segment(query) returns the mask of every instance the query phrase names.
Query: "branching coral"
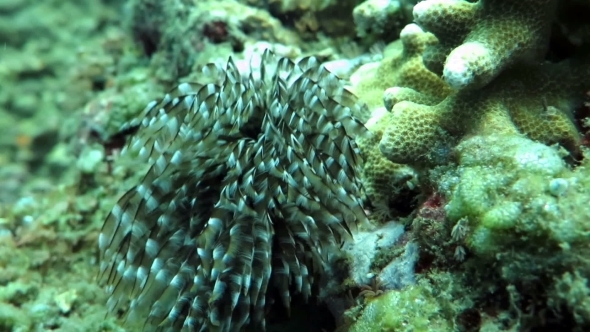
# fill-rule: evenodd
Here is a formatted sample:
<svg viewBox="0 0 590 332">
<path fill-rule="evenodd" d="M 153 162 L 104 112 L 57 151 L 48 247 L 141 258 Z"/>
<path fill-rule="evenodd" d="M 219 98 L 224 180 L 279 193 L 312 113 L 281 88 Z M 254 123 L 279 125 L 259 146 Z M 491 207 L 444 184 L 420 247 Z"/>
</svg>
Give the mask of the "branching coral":
<svg viewBox="0 0 590 332">
<path fill-rule="evenodd" d="M 382 137 L 385 123 L 378 122 L 374 125 L 367 123 L 367 128 L 372 132 L 370 136 L 358 140 L 358 144 L 364 161 L 364 165 L 361 176 L 367 197 L 370 203 L 371 209 L 370 220 L 380 223 L 389 221 L 401 215 L 403 216 L 405 211 L 397 211 L 394 205 L 395 201 L 404 201 L 403 205 L 407 205 L 408 194 L 412 193 L 414 188 L 412 184 L 416 181 L 416 175 L 413 169 L 406 165 L 395 164 L 384 157 L 379 149 L 379 142 Z"/>
<path fill-rule="evenodd" d="M 443 142 L 462 137 L 466 134 L 500 133 L 514 135 L 522 132 L 529 137 L 547 144 L 559 143 L 572 152 L 576 152 L 580 141 L 580 135 L 572 119 L 576 105 L 580 105 L 585 92 L 590 84 L 590 63 L 585 59 L 571 59 L 557 64 L 525 65 L 505 71 L 491 83 L 482 89 L 461 91 L 451 95 L 441 102 L 432 106 L 424 103 L 420 93 L 406 94 L 407 89 L 398 89 L 406 95 L 395 96 L 397 103 L 393 106 L 391 115 L 384 120 L 389 122 L 380 144 L 381 151 L 390 160 L 401 163 L 436 162 L 440 153 Z"/>
<path fill-rule="evenodd" d="M 409 206 L 407 194 L 415 195 L 416 173 L 406 165 L 399 165 L 387 159 L 380 151 L 379 145 L 384 133 L 388 131 L 390 114 L 385 111 L 382 106 L 385 100 L 385 108 L 390 110 L 392 104 L 411 96 L 417 96 L 415 100 L 425 104 L 436 104 L 444 99 L 450 92 L 450 87 L 435 74 L 425 68 L 422 62 L 422 54 L 427 46 L 437 42 L 433 34 L 422 31 L 416 24 L 410 24 L 403 29 L 400 35 L 400 40 L 393 43 L 387 47 L 385 58 L 380 62 L 369 63 L 360 68 L 351 78 L 353 89 L 366 104 L 371 112 L 371 120 L 365 124 L 372 134 L 369 138 L 359 140 L 359 145 L 365 161 L 365 166 L 363 170 L 363 182 L 370 202 L 373 208 L 372 219 L 384 222 L 400 215 L 398 211 L 394 211 L 392 204 L 397 201 L 402 202 L 401 206 Z M 387 89 L 392 86 L 403 86 L 404 88 L 398 87 Z M 409 139 L 411 135 L 404 136 Z M 386 88 L 385 97 L 383 92 Z"/>
<path fill-rule="evenodd" d="M 319 65 L 314 58 L 306 58 L 295 64 L 286 58 L 278 59 L 267 51 L 251 73 L 240 73 L 230 58 L 225 69 L 211 64 L 204 68 L 207 79 L 197 84 L 181 84 L 175 92 L 149 105 L 137 131 L 122 156 L 150 166 L 140 182 L 124 194 L 108 216 L 99 239 L 102 280 L 108 284 L 111 309 L 124 307 L 129 299 L 130 316 L 147 320 L 147 325 L 161 330 L 214 331 L 237 331 L 249 322 L 259 330 L 264 330 L 267 288 L 276 286 L 285 306 L 289 308 L 291 292 L 299 292 L 307 299 L 332 246 L 340 243 L 357 223 L 367 221 L 360 200 L 362 188 L 359 179 L 361 160 L 353 137 L 366 133 L 365 127 L 351 115 L 360 105 L 339 79 Z"/>
<path fill-rule="evenodd" d="M 435 34 L 439 40 L 438 44 L 429 48 L 424 55 L 424 62 L 429 69 L 438 74 L 442 74 L 447 83 L 455 88 L 478 88 L 488 83 L 509 66 L 519 62 L 537 61 L 542 59 L 548 46 L 551 24 L 556 2 L 555 0 L 481 0 L 474 3 L 461 0 L 429 0 L 418 3 L 414 8 L 414 19 L 424 29 Z"/>
<path fill-rule="evenodd" d="M 580 106 L 585 93 L 590 87 L 590 64 L 587 50 L 581 49 L 578 55 L 558 63 L 543 63 L 543 56 L 548 46 L 552 15 L 555 5 L 554 1 L 532 1 L 512 2 L 500 0 L 472 2 L 453 0 L 426 0 L 415 6 L 414 13 L 417 23 L 437 37 L 439 43 L 430 43 L 423 53 L 424 65 L 435 73 L 442 74 L 445 81 L 456 90 L 441 101 L 433 100 L 429 89 L 425 91 L 401 84 L 388 89 L 385 95 L 385 104 L 391 108 L 391 115 L 383 118 L 388 124 L 380 144 L 381 151 L 391 161 L 401 163 L 438 163 L 446 160 L 453 145 L 467 134 L 505 133 L 510 135 L 522 134 L 546 144 L 560 144 L 574 154 L 579 155 L 580 134 L 573 119 L 576 108 Z M 422 29 L 414 24 L 414 30 Z"/>
<path fill-rule="evenodd" d="M 383 91 L 391 87 L 402 87 L 420 92 L 420 96 L 425 98 L 421 101 L 431 104 L 435 104 L 445 98 L 450 92 L 448 85 L 423 65 L 422 55 L 426 48 L 436 43 L 436 37 L 430 33 L 425 32 L 415 24 L 409 24 L 400 32 L 400 40 L 391 44 L 387 49 L 393 49 L 392 54 L 387 56 L 379 63 L 371 63 L 362 67 L 351 77 L 351 81 L 354 86 L 354 91 L 371 109 L 383 103 Z M 393 102 L 392 98 L 386 99 L 386 107 L 390 110 L 392 105 L 387 105 L 388 101 Z"/>
</svg>

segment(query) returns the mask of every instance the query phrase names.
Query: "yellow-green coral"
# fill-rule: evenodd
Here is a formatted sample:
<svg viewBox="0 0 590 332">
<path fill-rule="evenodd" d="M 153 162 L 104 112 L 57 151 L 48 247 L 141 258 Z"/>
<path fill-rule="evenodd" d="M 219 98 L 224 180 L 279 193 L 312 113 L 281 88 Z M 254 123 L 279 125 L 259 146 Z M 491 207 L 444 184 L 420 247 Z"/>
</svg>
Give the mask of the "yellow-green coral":
<svg viewBox="0 0 590 332">
<path fill-rule="evenodd" d="M 436 39 L 432 34 L 424 32 L 413 23 L 404 28 L 400 34 L 400 40 L 391 44 L 386 51 L 385 57 L 379 64 L 371 63 L 360 68 L 351 79 L 354 86 L 353 91 L 372 109 L 383 105 L 383 91 L 393 86 L 407 87 L 421 92 L 422 99 L 437 103 L 449 94 L 450 88 L 438 76 L 424 67 L 421 55 L 428 46 L 436 43 Z"/>
<path fill-rule="evenodd" d="M 474 3 L 461 0 L 429 0 L 418 3 L 414 8 L 414 19 L 419 25 L 437 36 L 439 43 L 429 48 L 424 55 L 424 62 L 428 68 L 438 74 L 443 74 L 445 80 L 453 87 L 458 89 L 483 87 L 508 67 L 516 63 L 541 60 L 547 48 L 553 14 L 556 0 L 481 0 Z"/>
<path fill-rule="evenodd" d="M 393 43 L 385 50 L 385 59 L 378 63 L 371 63 L 364 66 L 355 73 L 351 79 L 354 91 L 367 105 L 374 115 L 367 125 L 373 136 L 359 140 L 359 146 L 365 159 L 365 166 L 363 172 L 363 182 L 365 186 L 367 195 L 375 209 L 373 216 L 378 221 L 388 221 L 391 217 L 391 211 L 388 205 L 402 189 L 408 188 L 406 183 L 410 180 L 410 190 L 412 185 L 415 175 L 409 168 L 392 162 L 386 159 L 379 149 L 379 143 L 389 124 L 387 121 L 380 121 L 378 117 L 383 115 L 384 90 L 391 86 L 397 85 L 409 87 L 388 89 L 385 98 L 385 106 L 389 108 L 391 103 L 395 100 L 394 93 L 400 96 L 415 95 L 415 100 L 431 104 L 439 103 L 450 91 L 449 86 L 435 74 L 426 69 L 422 62 L 421 54 L 428 45 L 437 41 L 432 34 L 423 32 L 417 25 L 410 24 L 400 34 L 401 40 Z M 415 90 L 424 91 L 420 94 Z M 380 110 L 382 115 L 376 115 Z"/>
<path fill-rule="evenodd" d="M 491 133 L 522 134 L 546 144 L 560 144 L 573 153 L 579 153 L 580 134 L 573 121 L 574 109 L 579 106 L 586 91 L 590 89 L 590 62 L 586 51 L 581 51 L 577 57 L 555 64 L 540 62 L 547 47 L 553 1 L 535 0 L 508 3 L 503 0 L 492 1 L 484 0 L 475 3 L 459 0 L 427 0 L 416 5 L 414 9 L 415 20 L 422 26 L 410 24 L 400 33 L 404 49 L 401 56 L 391 63 L 397 70 L 379 70 L 372 81 L 361 82 L 354 90 L 371 106 L 376 105 L 376 93 L 385 90 L 384 103 L 391 114 L 380 119 L 387 124 L 380 145 L 381 152 L 390 160 L 397 163 L 437 163 L 448 160 L 451 147 L 465 135 Z M 420 62 L 423 53 L 424 63 L 432 72 L 427 71 Z M 436 37 L 423 31 L 422 27 L 432 31 Z M 460 90 L 451 93 L 449 86 Z M 367 90 L 366 85 L 376 88 Z M 383 87 L 391 82 L 389 89 Z"/>
<path fill-rule="evenodd" d="M 414 74 L 415 81 L 394 75 L 396 84 L 385 91 L 384 103 L 393 113 L 380 120 L 388 123 L 380 144 L 381 151 L 388 159 L 397 163 L 437 162 L 446 159 L 452 145 L 466 134 L 501 133 L 510 134 L 521 133 L 546 144 L 560 144 L 571 152 L 579 153 L 580 134 L 573 121 L 573 112 L 590 86 L 590 65 L 587 54 L 581 54 L 574 58 L 555 64 L 537 62 L 539 53 L 548 45 L 546 31 L 549 20 L 547 12 L 553 4 L 541 0 L 526 18 L 522 18 L 525 8 L 515 4 L 505 7 L 514 11 L 504 19 L 499 19 L 503 1 L 482 1 L 475 3 L 452 0 L 430 0 L 419 3 L 414 10 L 417 22 L 432 30 L 439 40 L 422 43 L 422 49 L 411 46 L 408 40 L 404 42 L 405 53 L 412 54 L 410 61 L 405 61 L 403 66 L 414 65 L 407 71 Z M 440 83 L 437 75 L 427 76 L 415 64 L 424 49 L 424 63 L 437 74 L 444 74 L 444 78 L 451 86 L 463 89 L 450 94 L 447 86 Z M 423 32 L 417 25 L 411 24 L 402 31 L 402 39 L 419 36 L 423 39 L 431 35 Z M 489 54 L 483 61 L 465 58 L 477 53 L 465 45 L 484 45 Z M 466 77 L 459 78 L 459 71 L 449 75 L 449 71 L 463 67 Z M 508 53 L 506 43 L 516 43 L 514 47 Z M 536 34 L 521 35 L 532 28 Z M 362 84 L 356 90 L 363 94 Z M 499 26 L 506 29 L 498 33 Z M 498 32 L 494 39 L 489 35 Z M 368 92 L 369 100 L 375 100 Z M 520 22 L 521 30 L 515 27 Z"/>
<path fill-rule="evenodd" d="M 410 187 L 415 177 L 414 171 L 407 166 L 394 163 L 386 159 L 379 150 L 379 145 L 386 123 L 383 122 L 367 123 L 368 130 L 372 133 L 368 137 L 360 138 L 358 144 L 364 164 L 361 176 L 366 194 L 370 201 L 373 208 L 371 219 L 378 222 L 386 222 L 393 218 L 394 211 L 391 210 L 390 201 L 396 197 L 402 189 L 408 188 L 408 182 Z"/>
<path fill-rule="evenodd" d="M 422 104 L 413 100 L 399 102 L 393 106 L 391 116 L 384 118 L 389 124 L 380 143 L 381 152 L 389 159 L 397 163 L 432 162 L 435 154 L 439 153 L 437 144 L 448 139 L 448 137 L 459 138 L 466 134 L 501 133 L 509 134 L 520 133 L 546 144 L 560 144 L 575 153 L 580 142 L 580 135 L 572 120 L 573 112 L 590 86 L 590 64 L 588 60 L 581 57 L 556 64 L 523 65 L 505 71 L 487 86 L 479 90 L 465 90 L 452 94 L 441 102 L 433 106 Z M 401 93 L 408 95 L 402 88 Z M 404 97 L 397 97 L 398 101 Z"/>
</svg>

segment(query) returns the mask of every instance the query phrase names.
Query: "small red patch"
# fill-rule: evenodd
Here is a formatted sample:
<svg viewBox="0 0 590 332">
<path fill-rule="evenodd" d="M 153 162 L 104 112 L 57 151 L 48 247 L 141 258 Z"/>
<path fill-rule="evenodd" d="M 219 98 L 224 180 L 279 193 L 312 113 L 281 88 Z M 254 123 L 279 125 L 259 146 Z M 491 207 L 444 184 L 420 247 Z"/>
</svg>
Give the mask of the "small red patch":
<svg viewBox="0 0 590 332">
<path fill-rule="evenodd" d="M 437 193 L 434 193 L 429 196 L 427 200 L 423 203 L 421 208 L 438 208 L 442 207 L 443 203 L 443 196 Z"/>
<path fill-rule="evenodd" d="M 213 21 L 206 24 L 203 29 L 203 35 L 209 39 L 213 43 L 219 43 L 227 41 L 229 35 L 227 25 L 227 23 L 222 21 Z"/>
<path fill-rule="evenodd" d="M 417 216 L 428 219 L 439 221 L 443 221 L 446 217 L 446 213 L 444 209 L 445 201 L 443 196 L 435 192 L 428 197 L 422 204 L 418 210 Z"/>
</svg>

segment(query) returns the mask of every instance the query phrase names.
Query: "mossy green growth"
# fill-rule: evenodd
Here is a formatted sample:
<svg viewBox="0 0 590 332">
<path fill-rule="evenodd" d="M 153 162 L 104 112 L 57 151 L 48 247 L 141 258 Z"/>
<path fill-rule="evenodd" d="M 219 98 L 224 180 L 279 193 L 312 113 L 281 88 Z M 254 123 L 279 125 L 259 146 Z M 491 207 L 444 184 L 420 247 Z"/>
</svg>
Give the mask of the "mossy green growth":
<svg viewBox="0 0 590 332">
<path fill-rule="evenodd" d="M 120 87 L 119 89 L 107 92 L 107 98 L 111 103 L 109 112 L 105 112 L 104 127 L 100 133 L 105 139 L 117 133 L 121 128 L 123 124 L 137 117 L 142 115 L 147 104 L 153 100 L 153 96 L 161 95 L 166 89 L 153 80 L 150 80 L 150 71 L 146 68 L 135 68 L 126 75 L 120 78 L 118 83 Z"/>
<path fill-rule="evenodd" d="M 581 165 L 574 172 L 563 162 L 559 150 L 518 136 L 510 137 L 489 136 L 473 138 L 465 141 L 458 147 L 460 156 L 459 177 L 451 176 L 442 182 L 457 181 L 449 195 L 450 200 L 446 208 L 449 219 L 454 222 L 466 217 L 469 222 L 470 232 L 466 235 L 465 242 L 468 248 L 481 255 L 494 255 L 520 242 L 521 250 L 526 250 L 523 246 L 533 248 L 537 247 L 551 248 L 583 242 L 590 228 L 587 221 L 590 216 L 590 208 L 584 203 L 590 196 L 587 167 Z"/>
<path fill-rule="evenodd" d="M 511 297 L 547 299 L 536 302 L 536 313 L 543 310 L 558 312 L 564 324 L 577 324 L 581 331 L 587 331 L 590 326 L 590 302 L 586 300 L 590 290 L 587 277 L 590 273 L 590 266 L 588 242 L 590 231 L 590 157 L 587 150 L 583 149 L 584 157 L 580 164 L 574 165 L 564 162 L 568 154 L 564 149 L 554 146 L 548 146 L 517 135 L 497 135 L 475 136 L 466 139 L 457 146 L 458 165 L 456 169 L 445 169 L 445 175 L 432 178 L 448 202 L 445 206 L 449 226 L 454 226 L 449 238 L 466 249 L 468 256 L 462 277 L 480 285 L 498 285 L 498 294 L 513 288 Z M 523 330 L 532 323 L 527 321 L 524 316 L 519 316 L 511 325 Z M 490 291 L 480 287 L 473 292 L 484 292 L 474 298 L 480 298 Z M 519 307 L 520 312 L 527 312 L 530 308 Z"/>
<path fill-rule="evenodd" d="M 364 310 L 361 317 L 349 328 L 348 332 L 399 332 L 410 331 L 414 332 L 431 331 L 452 331 L 452 325 L 443 314 L 443 310 L 440 306 L 430 285 L 426 281 L 422 280 L 416 284 L 401 290 L 393 290 L 386 293 L 369 301 Z"/>
<path fill-rule="evenodd" d="M 9 304 L 3 303 L 0 302 L 0 331 L 7 331 L 22 332 L 31 330 L 31 323 L 24 314 L 20 312 L 17 308 Z"/>
<path fill-rule="evenodd" d="M 564 304 L 572 309 L 573 315 L 577 324 L 588 324 L 590 321 L 590 286 L 587 278 L 583 276 L 580 272 L 577 271 L 574 273 L 567 272 L 557 281 L 551 299 L 550 299 L 552 306 L 557 307 Z"/>
</svg>

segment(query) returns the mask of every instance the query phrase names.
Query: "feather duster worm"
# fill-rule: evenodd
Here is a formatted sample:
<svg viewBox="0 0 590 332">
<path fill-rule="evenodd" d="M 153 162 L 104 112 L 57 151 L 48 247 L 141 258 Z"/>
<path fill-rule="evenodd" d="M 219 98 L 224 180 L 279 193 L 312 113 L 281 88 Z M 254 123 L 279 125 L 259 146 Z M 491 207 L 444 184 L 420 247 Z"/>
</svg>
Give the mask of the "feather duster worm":
<svg viewBox="0 0 590 332">
<path fill-rule="evenodd" d="M 357 224 L 367 220 L 360 199 L 362 188 L 359 177 L 362 164 L 354 136 L 366 134 L 366 129 L 353 115 L 360 106 L 355 96 L 345 89 L 340 79 L 319 65 L 314 58 L 306 58 L 296 63 L 266 51 L 249 73 L 240 73 L 230 57 L 225 68 L 212 64 L 203 67 L 203 82 L 181 85 L 161 100 L 149 104 L 142 119 L 128 125 L 140 127 L 120 156 L 149 165 L 143 179 L 121 197 L 108 216 L 99 237 L 100 261 L 100 279 L 108 286 L 110 310 L 128 307 L 128 318 L 142 320 L 147 330 L 176 331 L 238 331 L 248 323 L 257 330 L 264 330 L 266 297 L 269 287 L 277 287 L 283 303 L 289 309 L 291 292 L 299 292 L 306 298 L 311 295 L 312 285 L 322 273 L 328 252 L 343 241 Z"/>
</svg>

